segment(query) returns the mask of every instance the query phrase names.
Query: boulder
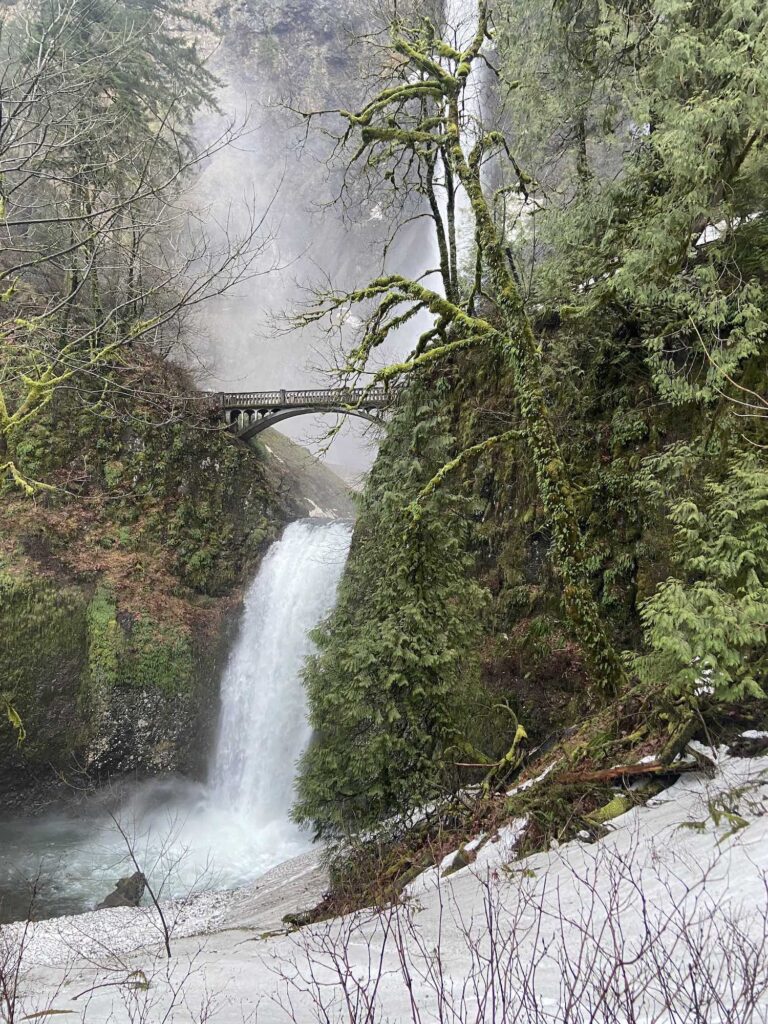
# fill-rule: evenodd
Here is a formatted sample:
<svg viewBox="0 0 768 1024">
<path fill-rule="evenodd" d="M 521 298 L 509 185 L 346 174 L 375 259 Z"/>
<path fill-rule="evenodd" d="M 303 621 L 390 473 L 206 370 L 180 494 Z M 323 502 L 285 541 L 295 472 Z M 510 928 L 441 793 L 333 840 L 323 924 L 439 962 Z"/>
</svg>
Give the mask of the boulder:
<svg viewBox="0 0 768 1024">
<path fill-rule="evenodd" d="M 108 895 L 95 909 L 98 910 L 117 907 L 138 907 L 144 893 L 146 885 L 146 879 L 142 872 L 138 871 L 131 875 L 119 879 L 113 892 Z"/>
</svg>

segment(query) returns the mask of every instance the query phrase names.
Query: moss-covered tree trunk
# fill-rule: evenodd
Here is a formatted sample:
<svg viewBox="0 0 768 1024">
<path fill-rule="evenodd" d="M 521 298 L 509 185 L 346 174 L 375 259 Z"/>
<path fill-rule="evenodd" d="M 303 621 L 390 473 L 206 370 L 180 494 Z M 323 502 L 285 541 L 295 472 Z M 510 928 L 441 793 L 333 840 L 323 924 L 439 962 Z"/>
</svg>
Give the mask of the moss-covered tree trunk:
<svg viewBox="0 0 768 1024">
<path fill-rule="evenodd" d="M 552 421 L 542 381 L 541 362 L 533 330 L 508 262 L 504 245 L 493 220 L 478 172 L 465 157 L 461 139 L 458 97 L 455 93 L 450 100 L 447 128 L 452 141 L 449 152 L 452 165 L 470 200 L 477 230 L 477 240 L 493 290 L 493 297 L 503 321 L 502 348 L 512 369 L 524 435 L 531 454 L 541 499 L 552 531 L 554 568 L 562 580 L 565 610 L 599 687 L 609 693 L 618 691 L 625 680 L 624 667 L 602 623 L 597 603 L 590 586 L 584 558 L 584 542 L 573 499 L 570 477 Z"/>
<path fill-rule="evenodd" d="M 331 304 L 330 308 L 340 308 L 346 300 L 365 302 L 378 296 L 382 297 L 371 328 L 358 351 L 368 355 L 390 330 L 405 322 L 412 312 L 387 320 L 393 309 L 408 301 L 429 310 L 438 320 L 443 332 L 436 348 L 419 350 L 411 362 L 379 370 L 376 379 L 387 380 L 425 363 L 447 357 L 458 345 L 499 343 L 512 369 L 517 403 L 544 510 L 552 530 L 552 555 L 555 571 L 562 580 L 565 610 L 590 668 L 597 689 L 608 694 L 618 692 L 627 681 L 623 665 L 603 625 L 586 567 L 584 538 L 575 507 L 568 469 L 553 425 L 543 384 L 541 355 L 506 250 L 505 239 L 496 224 L 481 177 L 482 162 L 494 150 L 505 152 L 518 173 L 522 190 L 525 182 L 500 132 L 486 133 L 482 125 L 469 153 L 463 133 L 467 82 L 488 34 L 488 11 L 484 2 L 480 2 L 475 36 L 466 48 L 458 50 L 439 38 L 435 27 L 424 21 L 411 34 L 397 25 L 392 48 L 405 62 L 399 69 L 400 84 L 379 93 L 358 114 L 342 113 L 352 128 L 360 129 L 361 150 L 381 148 L 369 156 L 371 164 L 390 161 L 395 165 L 404 152 L 426 165 L 430 204 L 436 227 L 442 277 L 447 287 L 443 296 L 417 282 L 393 274 Z M 453 284 L 452 269 L 456 265 L 454 230 L 454 184 L 463 186 L 470 201 L 478 253 L 474 289 L 487 288 L 502 325 L 478 318 L 472 311 L 474 295 L 462 300 Z M 438 152 L 443 158 L 449 232 L 447 238 L 434 195 L 434 168 Z M 456 333 L 453 342 L 445 343 L 447 325 Z M 430 339 L 440 333 L 434 329 L 422 338 Z M 452 252 L 445 253 L 449 239 Z"/>
</svg>

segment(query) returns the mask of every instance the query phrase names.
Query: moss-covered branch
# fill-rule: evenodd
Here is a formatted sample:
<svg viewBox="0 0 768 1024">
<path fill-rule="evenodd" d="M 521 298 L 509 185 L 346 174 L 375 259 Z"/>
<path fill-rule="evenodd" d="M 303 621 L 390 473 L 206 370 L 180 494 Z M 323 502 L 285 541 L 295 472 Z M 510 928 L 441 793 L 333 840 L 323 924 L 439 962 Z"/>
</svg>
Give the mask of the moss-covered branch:
<svg viewBox="0 0 768 1024">
<path fill-rule="evenodd" d="M 530 181 L 515 161 L 503 136 L 498 132 L 485 133 L 466 153 L 461 95 L 488 35 L 488 9 L 481 1 L 471 44 L 457 56 L 444 57 L 448 51 L 432 25 L 408 38 L 401 32 L 395 36 L 394 50 L 406 59 L 400 86 L 382 92 L 357 115 L 346 115 L 351 128 L 359 127 L 362 147 L 384 142 L 391 147 L 414 147 L 429 170 L 434 157 L 433 148 L 440 148 L 452 173 L 469 196 L 481 265 L 476 270 L 475 287 L 485 279 L 500 320 L 499 328 L 468 313 L 460 304 L 426 289 L 421 283 L 394 276 L 380 279 L 346 297 L 345 301 L 366 302 L 391 289 L 418 302 L 464 336 L 500 344 L 514 378 L 522 431 L 531 457 L 541 498 L 552 531 L 552 562 L 562 580 L 564 604 L 575 633 L 590 664 L 596 686 L 605 693 L 615 692 L 627 681 L 624 666 L 607 635 L 590 586 L 582 531 L 577 516 L 567 464 L 554 428 L 543 383 L 541 353 L 516 280 L 507 259 L 506 243 L 493 217 L 493 200 L 486 197 L 479 169 L 485 151 L 502 148 L 513 163 L 521 190 L 525 191 Z M 429 127 L 402 112 L 408 97 L 419 98 L 430 96 Z M 421 364 L 415 360 L 378 371 L 377 380 L 389 380 Z M 435 362 L 454 350 L 452 343 L 428 350 L 417 359 Z M 441 249 L 441 265 L 445 265 L 447 254 Z M 424 75 L 432 88 L 424 90 Z"/>
<path fill-rule="evenodd" d="M 514 429 L 492 437 L 462 450 L 459 454 L 444 465 L 428 482 L 420 491 L 415 501 L 409 506 L 412 516 L 417 517 L 419 513 L 419 505 L 431 495 L 439 487 L 447 477 L 473 457 L 482 453 L 497 445 L 502 445 L 510 441 L 521 439 L 524 435 L 520 430 Z"/>
</svg>

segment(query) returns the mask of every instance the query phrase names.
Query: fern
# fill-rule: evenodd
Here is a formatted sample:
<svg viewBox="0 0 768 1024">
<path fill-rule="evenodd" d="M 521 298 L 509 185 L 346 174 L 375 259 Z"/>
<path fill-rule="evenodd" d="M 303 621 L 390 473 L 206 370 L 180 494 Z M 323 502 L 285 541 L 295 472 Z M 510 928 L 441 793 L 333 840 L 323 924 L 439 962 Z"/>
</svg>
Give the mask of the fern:
<svg viewBox="0 0 768 1024">
<path fill-rule="evenodd" d="M 716 700 L 736 700 L 746 697 L 764 697 L 768 615 L 768 470 L 755 453 L 744 453 L 730 462 L 724 480 L 708 480 L 703 490 L 703 500 L 683 499 L 674 504 L 669 514 L 677 542 L 676 559 L 686 578 L 671 577 L 662 583 L 640 610 L 648 652 L 629 658 L 641 681 L 664 683 L 672 697 L 678 698 L 711 691 Z"/>
<path fill-rule="evenodd" d="M 423 503 L 417 520 L 406 510 L 435 472 L 453 453 L 453 441 L 434 397 L 426 398 L 423 385 L 411 386 L 404 396 L 366 488 L 350 557 L 334 614 L 317 632 L 318 655 L 309 663 L 306 680 L 315 741 L 301 760 L 295 816 L 301 823 L 311 823 L 318 835 L 334 837 L 362 830 L 390 816 L 401 815 L 433 798 L 451 779 L 451 749 L 464 729 L 480 630 L 480 610 L 485 594 L 471 575 L 472 563 L 466 548 L 469 528 L 466 501 L 439 487 Z"/>
</svg>

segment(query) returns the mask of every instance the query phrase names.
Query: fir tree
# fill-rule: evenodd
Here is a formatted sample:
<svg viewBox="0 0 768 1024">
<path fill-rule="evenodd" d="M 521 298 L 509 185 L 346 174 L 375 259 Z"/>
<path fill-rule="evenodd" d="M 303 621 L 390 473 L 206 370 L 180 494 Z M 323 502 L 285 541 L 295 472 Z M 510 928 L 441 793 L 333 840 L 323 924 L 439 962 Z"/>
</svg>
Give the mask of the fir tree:
<svg viewBox="0 0 768 1024">
<path fill-rule="evenodd" d="M 627 659 L 644 683 L 665 689 L 672 700 L 690 701 L 706 679 L 716 699 L 732 700 L 761 692 L 767 556 L 759 521 L 764 514 L 766 433 L 765 402 L 768 312 L 768 12 L 763 4 L 713 0 L 692 4 L 676 0 L 654 0 L 640 5 L 558 3 L 551 23 L 536 15 L 526 21 L 518 8 L 500 4 L 505 27 L 500 47 L 506 74 L 520 85 L 510 96 L 510 117 L 535 128 L 520 138 L 527 158 L 548 186 L 534 218 L 536 248 L 530 227 L 515 239 L 517 259 L 530 267 L 534 298 L 551 310 L 560 327 L 551 358 L 551 368 L 580 366 L 576 417 L 612 415 L 613 456 L 587 479 L 596 495 L 623 471 L 627 512 L 634 506 L 637 541 L 631 564 L 646 559 L 646 574 L 664 578 L 657 592 L 643 602 L 641 615 L 649 651 Z M 589 175 L 579 173 L 574 117 L 587 127 L 582 149 Z M 544 80 L 548 87 L 543 119 L 537 116 Z"/>
<path fill-rule="evenodd" d="M 733 702 L 748 697 L 764 697 L 768 662 L 768 468 L 753 451 L 731 459 L 723 479 L 707 479 L 695 500 L 691 494 L 673 503 L 669 516 L 674 528 L 676 576 L 669 576 L 640 610 L 649 652 L 632 657 L 632 665 L 642 681 L 654 685 L 663 680 L 666 699 L 691 704 L 699 698 Z M 685 445 L 663 456 L 666 463 L 674 462 L 678 474 L 695 462 L 695 454 Z"/>
</svg>

